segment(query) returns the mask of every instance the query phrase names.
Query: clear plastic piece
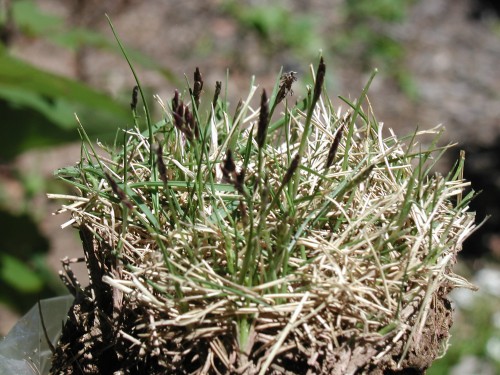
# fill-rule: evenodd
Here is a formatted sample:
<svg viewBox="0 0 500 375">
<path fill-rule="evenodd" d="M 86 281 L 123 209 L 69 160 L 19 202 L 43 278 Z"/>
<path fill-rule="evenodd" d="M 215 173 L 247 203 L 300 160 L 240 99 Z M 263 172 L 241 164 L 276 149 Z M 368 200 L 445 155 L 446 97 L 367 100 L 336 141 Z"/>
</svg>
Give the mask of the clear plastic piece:
<svg viewBox="0 0 500 375">
<path fill-rule="evenodd" d="M 34 305 L 26 315 L 21 318 L 4 339 L 0 341 L 0 374 L 5 375 L 41 375 L 49 373 L 51 362 L 51 353 L 50 348 L 46 340 L 40 316 L 38 305 Z M 73 302 L 74 297 L 70 295 L 67 296 L 57 297 L 40 301 L 42 314 L 48 337 L 54 346 L 56 344 L 68 312 Z"/>
</svg>

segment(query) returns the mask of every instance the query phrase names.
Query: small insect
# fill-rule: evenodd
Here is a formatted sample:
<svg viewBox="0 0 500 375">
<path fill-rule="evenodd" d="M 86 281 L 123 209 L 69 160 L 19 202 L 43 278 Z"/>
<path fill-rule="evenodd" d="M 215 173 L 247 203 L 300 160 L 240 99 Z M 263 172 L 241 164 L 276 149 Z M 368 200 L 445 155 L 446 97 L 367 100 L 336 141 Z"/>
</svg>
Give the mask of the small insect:
<svg viewBox="0 0 500 375">
<path fill-rule="evenodd" d="M 297 72 L 293 71 L 281 74 L 279 90 L 277 96 L 277 100 L 276 98 L 277 103 L 281 102 L 287 95 L 293 95 L 293 91 L 292 88 L 293 82 L 297 81 L 297 75 L 296 77 Z"/>
<path fill-rule="evenodd" d="M 293 71 L 289 71 L 291 72 L 283 73 L 280 79 L 280 83 L 283 85 L 285 85 L 287 90 L 293 95 L 293 91 L 291 89 L 293 82 L 297 81 L 297 75 L 296 77 L 297 72 Z"/>
</svg>

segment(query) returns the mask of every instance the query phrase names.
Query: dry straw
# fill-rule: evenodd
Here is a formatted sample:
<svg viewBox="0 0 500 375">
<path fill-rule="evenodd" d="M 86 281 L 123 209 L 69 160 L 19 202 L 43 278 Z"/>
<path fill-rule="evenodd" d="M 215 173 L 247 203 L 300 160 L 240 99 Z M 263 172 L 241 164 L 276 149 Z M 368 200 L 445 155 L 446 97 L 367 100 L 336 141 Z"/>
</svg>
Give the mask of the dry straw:
<svg viewBox="0 0 500 375">
<path fill-rule="evenodd" d="M 400 141 L 389 131 L 387 137 L 365 98 L 367 86 L 356 103 L 346 102 L 347 111 L 336 110 L 322 91 L 326 67 L 322 59 L 318 71 L 320 79 L 303 102 L 289 109 L 282 93 L 291 91 L 290 79 L 278 81 L 269 100 L 263 91 L 259 110 L 251 109 L 250 102 L 257 89 L 254 84 L 233 119 L 226 98 L 220 98 L 220 82 L 214 99 L 203 102 L 201 73 L 196 70 L 194 88 L 175 94 L 170 108 L 157 97 L 164 119 L 147 127 L 141 125 L 141 116 L 137 114 L 135 126 L 120 133 L 124 140 L 122 147 L 105 148 L 109 155 L 96 152 L 83 131 L 82 159 L 76 166 L 58 171 L 58 175 L 79 190 L 60 211 L 71 211 L 74 226 L 90 231 L 94 239 L 97 258 L 106 265 L 102 280 L 112 292 L 113 315 L 107 317 L 113 326 L 112 343 L 124 368 L 141 369 L 149 366 L 151 373 L 183 371 L 193 373 L 339 373 L 368 372 L 378 366 L 396 370 L 418 346 L 439 293 L 443 298 L 453 287 L 470 286 L 450 270 L 465 238 L 474 230 L 474 216 L 467 212 L 471 194 L 461 197 L 467 183 L 462 179 L 463 159 L 446 177 L 430 173 L 443 150 L 433 143 L 428 151 L 417 141 L 422 134 L 440 134 L 440 128 L 418 133 Z M 279 99 L 282 113 L 270 119 L 261 109 L 275 108 Z"/>
</svg>

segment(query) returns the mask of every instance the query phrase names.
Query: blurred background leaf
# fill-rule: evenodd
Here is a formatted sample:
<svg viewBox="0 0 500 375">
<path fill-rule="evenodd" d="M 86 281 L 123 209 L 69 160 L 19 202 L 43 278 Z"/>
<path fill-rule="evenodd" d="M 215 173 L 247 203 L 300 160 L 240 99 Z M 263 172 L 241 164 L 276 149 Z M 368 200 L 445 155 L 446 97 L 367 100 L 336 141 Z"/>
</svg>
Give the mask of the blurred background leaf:
<svg viewBox="0 0 500 375">
<path fill-rule="evenodd" d="M 49 270 L 43 259 L 49 249 L 49 240 L 41 234 L 35 221 L 29 214 L 16 215 L 0 210 L 0 228 L 2 228 L 2 236 L 0 236 L 0 281 L 2 285 L 0 292 L 0 302 L 9 305 L 17 310 L 26 311 L 40 298 L 46 298 L 64 292 L 64 288 L 58 281 L 56 275 Z"/>
<path fill-rule="evenodd" d="M 93 89 L 84 84 L 39 69 L 8 55 L 7 51 L 4 49 L 0 51 L 0 110 L 2 114 L 2 124 L 0 140 L 0 159 L 8 160 L 31 148 L 51 145 L 78 139 L 78 134 L 76 130 L 74 113 L 78 113 L 84 121 L 87 131 L 92 135 L 111 140 L 120 124 L 127 122 L 130 118 L 129 110 L 124 104 L 120 104 L 108 96 Z"/>
</svg>

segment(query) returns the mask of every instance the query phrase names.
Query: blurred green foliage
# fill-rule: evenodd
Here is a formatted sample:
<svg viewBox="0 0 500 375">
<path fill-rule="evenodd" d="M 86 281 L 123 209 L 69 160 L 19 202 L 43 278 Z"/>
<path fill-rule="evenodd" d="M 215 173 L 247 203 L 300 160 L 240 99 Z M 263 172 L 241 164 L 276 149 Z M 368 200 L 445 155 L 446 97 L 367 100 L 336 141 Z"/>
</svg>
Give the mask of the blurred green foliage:
<svg viewBox="0 0 500 375">
<path fill-rule="evenodd" d="M 335 52 L 340 54 L 348 60 L 357 61 L 363 69 L 368 71 L 376 67 L 385 75 L 393 78 L 407 97 L 414 98 L 418 95 L 410 73 L 406 67 L 405 62 L 406 51 L 402 42 L 396 38 L 390 26 L 404 22 L 408 15 L 410 7 L 417 0 L 345 0 L 342 11 L 344 18 L 345 27 L 335 33 L 335 37 L 331 39 L 331 47 Z"/>
<path fill-rule="evenodd" d="M 236 20 L 242 33 L 250 32 L 258 36 L 264 55 L 270 55 L 282 51 L 289 51 L 291 56 L 302 58 L 307 62 L 321 49 L 323 54 L 329 57 L 329 61 L 349 61 L 367 73 L 376 66 L 383 76 L 392 78 L 404 94 L 411 98 L 417 98 L 417 91 L 410 73 L 406 67 L 405 60 L 406 53 L 404 45 L 394 34 L 392 27 L 406 20 L 411 6 L 417 0 L 346 0 L 339 4 L 333 5 L 326 11 L 335 14 L 334 18 L 342 20 L 333 27 L 327 27 L 326 31 L 319 28 L 321 21 L 318 14 L 290 10 L 282 0 L 269 5 L 264 3 L 249 5 L 233 0 L 228 0 L 223 3 L 225 12 Z"/>
<path fill-rule="evenodd" d="M 45 256 L 49 248 L 49 243 L 46 237 L 39 232 L 38 225 L 29 213 L 15 214 L 0 210 L 0 228 L 2 228 L 2 236 L 0 236 L 0 282 L 2 286 L 0 290 L 0 302 L 15 308 L 20 311 L 25 311 L 32 307 L 37 300 L 65 292 L 62 284 L 57 280 L 57 276 L 50 272 L 44 261 Z"/>
<path fill-rule="evenodd" d="M 0 48 L 0 112 L 2 116 L 2 124 L 0 142 L 0 160 L 6 161 L 31 148 L 56 144 L 66 141 L 76 140 L 78 136 L 75 127 L 75 113 L 85 120 L 86 127 L 91 134 L 109 138 L 115 134 L 118 125 L 130 119 L 129 111 L 125 105 L 118 103 L 110 97 L 76 81 L 43 71 L 9 55 L 5 48 Z"/>
<path fill-rule="evenodd" d="M 400 22 L 404 20 L 407 15 L 408 10 L 408 6 L 415 2 L 415 0 L 345 0 L 345 6 L 350 14 L 362 18 L 370 17 L 371 18 L 387 22 Z"/>
<path fill-rule="evenodd" d="M 315 31 L 314 26 L 314 18 L 308 14 L 294 14 L 288 9 L 279 3 L 260 5 L 244 5 L 237 1 L 231 0 L 225 2 L 224 8 L 226 12 L 237 20 L 242 29 L 255 32 L 264 46 L 268 53 L 273 53 L 284 49 L 288 49 L 303 56 L 309 54 L 314 56 L 321 44 L 321 40 Z"/>
<path fill-rule="evenodd" d="M 434 362 L 433 366 L 428 371 L 428 375 L 435 375 L 448 374 L 453 367 L 458 365 L 465 357 L 473 357 L 477 359 L 479 363 L 487 364 L 488 367 L 494 369 L 495 373 L 500 373 L 500 333 L 500 299 L 496 296 L 481 290 L 479 292 L 475 292 L 466 306 L 457 306 L 454 316 L 454 323 L 450 332 L 451 334 L 450 345 L 444 357 Z M 464 293 L 473 294 L 469 290 Z"/>
</svg>

